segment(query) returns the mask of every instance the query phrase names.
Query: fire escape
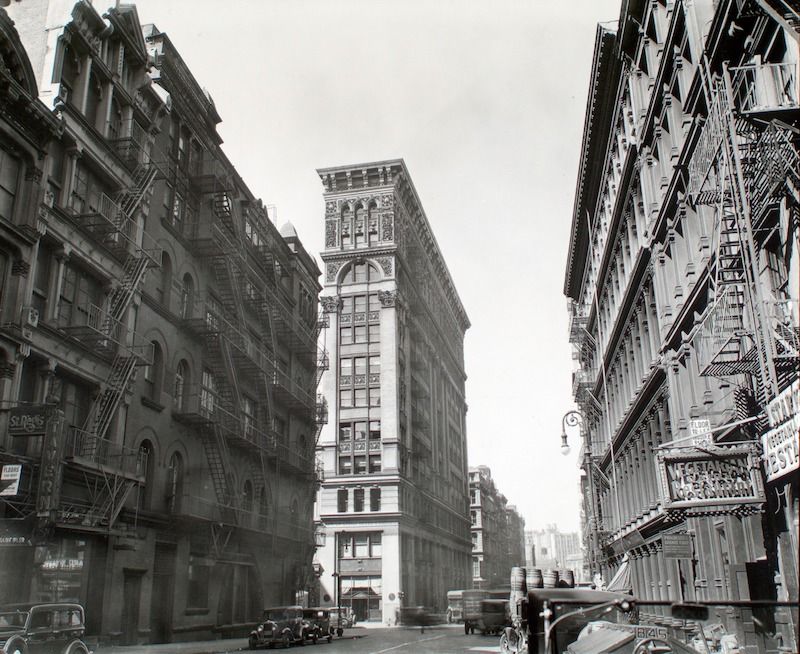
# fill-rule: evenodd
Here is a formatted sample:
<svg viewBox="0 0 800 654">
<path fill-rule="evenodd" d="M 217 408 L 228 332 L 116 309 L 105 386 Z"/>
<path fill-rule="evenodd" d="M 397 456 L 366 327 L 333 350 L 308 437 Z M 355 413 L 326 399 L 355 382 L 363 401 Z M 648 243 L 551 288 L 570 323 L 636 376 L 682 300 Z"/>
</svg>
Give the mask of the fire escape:
<svg viewBox="0 0 800 654">
<path fill-rule="evenodd" d="M 800 133 L 789 124 L 800 116 L 796 64 L 751 64 L 724 70 L 722 77 L 711 82 L 706 75 L 708 115 L 689 167 L 689 194 L 695 205 L 711 205 L 716 211 L 714 246 L 713 280 L 709 292 L 709 307 L 694 340 L 702 374 L 717 377 L 752 375 L 757 381 L 759 400 L 764 401 L 776 395 L 780 377 L 798 369 L 798 326 L 788 300 L 765 296 L 759 278 L 759 258 L 766 234 L 775 229 L 781 202 L 785 201 L 796 208 L 800 197 L 800 158 L 797 146 Z"/>
<path fill-rule="evenodd" d="M 65 456 L 70 468 L 83 475 L 87 497 L 62 499 L 57 521 L 62 526 L 79 530 L 108 532 L 123 530 L 117 519 L 131 492 L 145 481 L 146 455 L 108 440 L 107 434 L 119 406 L 134 377 L 136 367 L 151 363 L 150 345 L 142 343 L 126 322 L 128 310 L 149 269 L 160 266 L 160 250 L 136 219 L 137 211 L 149 198 L 153 182 L 159 171 L 149 154 L 147 134 L 135 123 L 131 121 L 127 136 L 112 142 L 129 171 L 132 183 L 112 197 L 101 193 L 95 206 L 89 205 L 73 214 L 73 219 L 81 229 L 110 252 L 122 264 L 122 276 L 116 279 L 104 307 L 88 302 L 59 317 L 59 328 L 87 348 L 110 362 L 109 373 L 95 398 L 83 426 L 67 435 Z"/>
<path fill-rule="evenodd" d="M 181 310 L 184 326 L 204 340 L 204 377 L 184 399 L 175 417 L 199 429 L 216 497 L 216 507 L 206 507 L 196 517 L 224 525 L 213 534 L 216 542 L 236 527 L 275 534 L 284 517 L 266 513 L 269 462 L 283 462 L 301 474 L 313 474 L 313 442 L 309 453 L 299 452 L 280 442 L 275 430 L 275 402 L 302 414 L 320 430 L 322 418 L 327 419 L 327 410 L 308 392 L 309 380 L 293 381 L 277 359 L 278 339 L 284 337 L 294 353 L 308 353 L 308 364 L 317 382 L 320 373 L 315 355 L 318 330 L 305 329 L 292 314 L 292 305 L 281 297 L 281 276 L 289 276 L 290 263 L 277 240 L 266 241 L 270 226 L 260 225 L 249 202 L 232 199 L 236 189 L 232 178 L 220 163 L 206 159 L 191 176 L 190 183 L 205 200 L 199 218 L 191 228 L 190 239 L 195 253 L 207 261 L 214 280 L 214 291 L 191 299 Z M 238 451 L 255 464 L 249 467 L 255 489 L 252 497 L 247 497 L 233 487 L 233 451 Z"/>
</svg>

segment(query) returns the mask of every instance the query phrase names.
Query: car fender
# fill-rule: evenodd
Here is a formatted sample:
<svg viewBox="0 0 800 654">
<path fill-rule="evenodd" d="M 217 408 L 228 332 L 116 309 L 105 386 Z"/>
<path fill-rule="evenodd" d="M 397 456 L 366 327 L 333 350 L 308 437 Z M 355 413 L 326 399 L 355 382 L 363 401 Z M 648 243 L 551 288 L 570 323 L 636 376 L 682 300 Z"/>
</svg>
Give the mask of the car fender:
<svg viewBox="0 0 800 654">
<path fill-rule="evenodd" d="M 84 642 L 79 639 L 75 639 L 63 650 L 65 654 L 89 654 L 88 648 Z"/>
<path fill-rule="evenodd" d="M 1 651 L 7 653 L 17 651 L 17 650 L 13 648 L 17 648 L 22 654 L 26 654 L 28 650 L 24 639 L 18 636 L 11 636 L 4 646 L 4 647 Z"/>
</svg>

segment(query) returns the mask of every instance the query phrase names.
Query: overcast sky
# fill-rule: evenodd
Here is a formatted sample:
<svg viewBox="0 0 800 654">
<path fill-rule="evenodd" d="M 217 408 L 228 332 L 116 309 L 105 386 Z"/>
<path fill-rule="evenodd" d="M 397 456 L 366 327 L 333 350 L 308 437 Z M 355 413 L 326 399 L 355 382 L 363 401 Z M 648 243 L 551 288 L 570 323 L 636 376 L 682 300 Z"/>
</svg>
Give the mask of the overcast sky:
<svg viewBox="0 0 800 654">
<path fill-rule="evenodd" d="M 365 0 L 137 0 L 140 20 L 167 32 L 200 83 L 210 91 L 223 121 L 219 128 L 226 152 L 255 195 L 277 206 L 278 222 L 292 221 L 308 251 L 317 256 L 323 245 L 324 203 L 316 168 L 403 157 L 472 324 L 466 338 L 469 463 L 489 465 L 497 485 L 533 529 L 555 522 L 564 531 L 579 529 L 578 434 L 572 434 L 573 454 L 565 459 L 559 452 L 562 414 L 573 407 L 570 388 L 572 364 L 562 286 L 596 24 L 618 18 L 620 0 L 519 1 Z"/>
</svg>

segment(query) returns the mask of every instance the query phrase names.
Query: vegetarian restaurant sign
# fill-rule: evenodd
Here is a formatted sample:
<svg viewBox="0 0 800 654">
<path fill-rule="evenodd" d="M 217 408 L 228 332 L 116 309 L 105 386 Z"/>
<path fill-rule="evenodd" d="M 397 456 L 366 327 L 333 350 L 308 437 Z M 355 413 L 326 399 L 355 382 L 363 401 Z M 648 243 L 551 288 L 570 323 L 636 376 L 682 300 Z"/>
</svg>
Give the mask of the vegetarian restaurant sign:
<svg viewBox="0 0 800 654">
<path fill-rule="evenodd" d="M 763 490 L 756 452 L 750 445 L 714 448 L 712 452 L 694 449 L 659 454 L 659 468 L 665 508 L 672 509 L 764 502 Z"/>
<path fill-rule="evenodd" d="M 783 391 L 767 405 L 767 415 L 771 429 L 762 435 L 763 455 L 766 478 L 768 482 L 778 479 L 800 467 L 800 455 L 798 443 L 800 428 L 800 379 Z"/>
</svg>

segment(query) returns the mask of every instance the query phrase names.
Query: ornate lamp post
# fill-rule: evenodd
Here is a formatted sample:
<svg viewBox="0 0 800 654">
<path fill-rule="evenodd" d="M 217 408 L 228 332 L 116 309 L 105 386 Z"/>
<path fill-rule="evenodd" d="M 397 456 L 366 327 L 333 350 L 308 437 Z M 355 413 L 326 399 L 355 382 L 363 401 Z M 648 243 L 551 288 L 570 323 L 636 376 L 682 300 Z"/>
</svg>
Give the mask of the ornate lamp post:
<svg viewBox="0 0 800 654">
<path fill-rule="evenodd" d="M 589 513 L 586 517 L 587 522 L 589 558 L 589 570 L 590 576 L 599 571 L 597 557 L 599 546 L 599 524 L 595 494 L 593 472 L 592 468 L 594 464 L 591 457 L 591 449 L 587 441 L 587 435 L 583 432 L 584 418 L 578 410 L 570 410 L 562 417 L 561 452 L 564 456 L 570 455 L 571 449 L 568 443 L 567 427 L 580 426 L 584 447 L 582 467 L 587 478 L 589 501 Z"/>
</svg>

